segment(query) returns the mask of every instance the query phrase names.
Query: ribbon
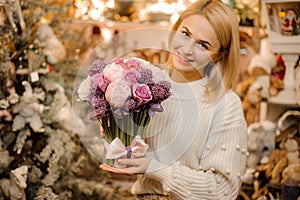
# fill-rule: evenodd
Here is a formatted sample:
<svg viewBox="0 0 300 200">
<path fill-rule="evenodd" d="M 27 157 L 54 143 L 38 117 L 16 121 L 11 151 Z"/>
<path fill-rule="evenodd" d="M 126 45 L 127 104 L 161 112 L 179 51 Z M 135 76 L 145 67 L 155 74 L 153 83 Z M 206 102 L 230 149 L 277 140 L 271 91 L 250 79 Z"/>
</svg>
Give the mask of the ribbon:
<svg viewBox="0 0 300 200">
<path fill-rule="evenodd" d="M 164 110 L 162 106 L 160 105 L 162 104 L 152 104 L 149 110 L 149 115 L 154 118 L 155 117 L 155 113 L 158 112 L 163 112 Z"/>
<path fill-rule="evenodd" d="M 104 145 L 106 152 L 106 159 L 115 159 L 123 157 L 131 158 L 132 157 L 140 157 L 144 156 L 148 148 L 148 146 L 142 139 L 138 134 L 137 136 L 135 136 L 130 146 L 126 147 L 118 137 L 113 140 L 110 144 L 106 141 L 105 140 Z"/>
</svg>

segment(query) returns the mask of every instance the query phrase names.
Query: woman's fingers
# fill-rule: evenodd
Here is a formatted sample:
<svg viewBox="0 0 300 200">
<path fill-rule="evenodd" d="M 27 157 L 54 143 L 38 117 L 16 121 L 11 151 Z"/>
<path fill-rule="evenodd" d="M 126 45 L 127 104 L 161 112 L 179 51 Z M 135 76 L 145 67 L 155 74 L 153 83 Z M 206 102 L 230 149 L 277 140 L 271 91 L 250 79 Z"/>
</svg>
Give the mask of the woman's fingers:
<svg viewBox="0 0 300 200">
<path fill-rule="evenodd" d="M 134 159 L 120 158 L 122 159 L 118 159 L 117 161 L 120 166 L 128 166 L 125 168 L 119 168 L 110 166 L 104 163 L 100 165 L 100 168 L 105 171 L 116 173 L 127 174 L 140 174 L 145 173 L 146 170 L 149 164 L 150 160 L 146 158 L 132 158 Z"/>
<path fill-rule="evenodd" d="M 118 159 L 117 162 L 122 165 L 125 165 L 138 166 L 140 165 L 140 160 L 138 159 L 132 159 L 120 158 L 122 159 Z"/>
<path fill-rule="evenodd" d="M 132 174 L 129 172 L 125 169 L 123 169 L 112 167 L 104 163 L 100 165 L 100 168 L 105 171 L 114 173 L 123 174 Z"/>
</svg>

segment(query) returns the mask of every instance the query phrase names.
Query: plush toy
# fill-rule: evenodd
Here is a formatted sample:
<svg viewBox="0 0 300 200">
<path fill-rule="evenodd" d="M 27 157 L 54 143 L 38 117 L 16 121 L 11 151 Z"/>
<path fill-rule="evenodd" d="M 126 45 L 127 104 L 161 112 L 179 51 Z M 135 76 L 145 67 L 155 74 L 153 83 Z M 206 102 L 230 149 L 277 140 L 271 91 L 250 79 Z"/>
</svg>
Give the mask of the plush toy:
<svg viewBox="0 0 300 200">
<path fill-rule="evenodd" d="M 271 191 L 269 187 L 271 184 L 278 188 L 282 187 L 286 184 L 291 184 L 300 186 L 300 167 L 299 148 L 300 140 L 299 136 L 300 126 L 299 128 L 300 120 L 300 112 L 293 110 L 288 110 L 279 118 L 276 127 L 276 132 L 274 141 L 276 148 L 272 150 L 268 162 L 261 162 L 257 168 L 254 176 L 255 178 L 253 182 L 254 188 L 254 192 L 251 199 L 257 199 L 264 196 Z"/>
<path fill-rule="evenodd" d="M 270 77 L 267 75 L 260 75 L 262 76 L 258 76 L 251 86 L 249 87 L 248 94 L 248 100 L 253 104 L 257 104 L 262 101 L 263 98 L 266 99 L 269 97 L 269 93 L 268 90 L 270 83 Z"/>
<path fill-rule="evenodd" d="M 237 84 L 236 92 L 241 96 L 245 96 L 250 86 L 255 82 L 257 77 L 261 76 L 268 75 L 271 73 L 271 68 L 277 63 L 276 62 L 276 57 L 273 56 L 275 55 L 272 55 L 264 57 L 260 55 L 257 55 L 253 56 L 247 70 L 249 77 L 241 81 Z M 274 58 L 275 60 L 275 64 L 274 63 Z"/>
<path fill-rule="evenodd" d="M 285 71 L 286 67 L 281 55 L 279 53 L 277 56 L 277 63 L 271 70 L 270 78 L 269 95 L 272 96 L 276 96 L 279 92 L 281 90 L 284 88 L 284 80 L 283 80 L 285 75 Z"/>
<path fill-rule="evenodd" d="M 300 163 L 296 164 L 290 165 L 283 170 L 282 175 L 282 179 L 281 183 L 283 184 L 286 183 L 299 185 L 297 186 L 300 187 Z"/>
<path fill-rule="evenodd" d="M 244 176 L 244 183 L 251 184 L 253 183 L 254 178 L 254 174 L 259 164 L 264 164 L 268 163 L 271 152 L 275 147 L 275 142 L 276 128 L 277 128 L 276 124 L 270 121 L 264 121 L 260 122 L 254 123 L 249 126 L 247 131 L 248 133 L 248 137 L 247 146 L 249 154 L 248 158 L 247 159 L 247 168 L 246 172 Z"/>
<path fill-rule="evenodd" d="M 285 140 L 285 145 L 284 145 L 287 152 L 287 156 L 288 162 L 289 165 L 298 164 L 300 163 L 299 152 L 299 146 L 297 140 L 292 138 L 287 138 L 286 142 Z"/>
<path fill-rule="evenodd" d="M 266 196 L 269 192 L 269 190 L 267 186 L 271 180 L 272 174 L 275 179 L 277 179 L 276 175 L 280 176 L 279 170 L 282 169 L 281 165 L 286 165 L 287 161 L 285 156 L 287 152 L 280 150 L 282 149 L 274 149 L 271 153 L 269 159 L 267 163 L 262 163 L 258 166 L 254 175 L 255 179 L 253 183 L 254 187 L 254 191 L 252 195 L 252 199 L 257 199 L 262 196 Z M 277 164 L 277 168 L 275 172 L 273 174 L 273 171 L 275 168 Z M 281 162 L 280 163 L 280 164 L 277 163 Z M 284 158 L 286 159 L 281 159 Z"/>
<path fill-rule="evenodd" d="M 247 123 L 249 125 L 257 121 L 259 117 L 260 103 L 263 99 L 267 99 L 269 96 L 268 90 L 270 86 L 270 76 L 271 70 L 276 64 L 276 56 L 272 54 L 268 55 L 257 55 L 253 56 L 249 65 L 247 69 L 249 77 L 238 83 L 236 89 L 237 94 L 241 97 L 243 109 Z"/>
<path fill-rule="evenodd" d="M 276 77 L 272 76 L 270 78 L 270 84 L 268 90 L 269 95 L 270 97 L 275 96 L 279 93 L 279 91 L 283 89 L 284 88 L 284 84 L 283 80 L 280 79 Z"/>
<path fill-rule="evenodd" d="M 54 33 L 52 29 L 48 24 L 42 23 L 39 27 L 37 31 L 37 38 L 35 41 L 36 44 L 43 49 L 44 54 L 47 58 L 47 60 L 49 63 L 54 65 L 62 61 L 66 58 L 66 49 L 64 45 L 62 43 L 57 37 Z"/>
<path fill-rule="evenodd" d="M 268 99 L 269 95 L 269 94 L 268 90 L 270 86 L 270 75 L 273 67 L 276 66 L 277 60 L 276 61 L 276 56 L 272 54 L 268 55 L 264 56 L 258 55 L 254 56 L 248 68 L 248 73 L 249 71 L 250 76 L 255 78 L 255 80 L 252 84 L 249 89 L 248 94 L 250 101 L 252 104 L 256 104 L 260 102 L 262 98 Z M 252 103 L 251 99 L 253 99 Z"/>
<path fill-rule="evenodd" d="M 300 187 L 300 166 L 299 149 L 299 145 L 296 139 L 290 138 L 289 138 L 285 141 L 284 146 L 287 151 L 287 155 L 286 155 L 288 162 L 288 166 L 284 169 L 282 173 L 282 177 L 281 184 L 286 183 L 290 183 L 299 184 Z"/>
<path fill-rule="evenodd" d="M 283 171 L 288 165 L 288 160 L 286 156 L 282 157 L 281 158 L 275 165 L 271 173 L 271 178 L 270 183 L 274 184 L 275 185 L 279 185 L 281 180 L 281 175 Z"/>
<path fill-rule="evenodd" d="M 280 185 L 282 178 L 282 174 L 285 169 L 290 165 L 296 164 L 300 163 L 299 158 L 299 151 L 298 142 L 294 139 L 290 138 L 286 138 L 281 142 L 280 146 L 280 150 L 284 156 L 280 157 L 279 161 L 278 159 L 271 173 L 271 178 L 270 183 Z"/>
</svg>

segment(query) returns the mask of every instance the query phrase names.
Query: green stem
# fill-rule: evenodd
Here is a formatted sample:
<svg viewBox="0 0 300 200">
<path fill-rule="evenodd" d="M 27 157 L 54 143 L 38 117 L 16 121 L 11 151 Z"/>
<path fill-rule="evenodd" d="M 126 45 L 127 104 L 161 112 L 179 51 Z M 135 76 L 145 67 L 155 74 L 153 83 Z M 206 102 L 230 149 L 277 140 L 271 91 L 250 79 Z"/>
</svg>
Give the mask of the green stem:
<svg viewBox="0 0 300 200">
<path fill-rule="evenodd" d="M 148 123 L 149 123 L 150 119 L 150 117 L 147 110 L 142 110 L 139 112 L 131 112 L 129 116 L 125 116 L 122 118 L 115 118 L 112 116 L 101 119 L 101 124 L 103 128 L 104 132 L 104 136 L 107 141 L 110 142 L 117 137 L 119 137 L 119 138 L 125 146 L 129 146 L 131 143 L 134 136 L 139 135 L 143 138 L 144 136 L 145 128 Z"/>
</svg>

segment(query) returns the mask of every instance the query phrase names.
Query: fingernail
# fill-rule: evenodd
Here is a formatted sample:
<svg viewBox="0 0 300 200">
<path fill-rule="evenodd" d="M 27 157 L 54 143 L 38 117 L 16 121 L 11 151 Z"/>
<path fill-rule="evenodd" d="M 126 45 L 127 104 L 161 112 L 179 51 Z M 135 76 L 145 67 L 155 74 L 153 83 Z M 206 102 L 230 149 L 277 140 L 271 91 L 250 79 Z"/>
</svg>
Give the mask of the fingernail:
<svg viewBox="0 0 300 200">
<path fill-rule="evenodd" d="M 118 159 L 119 164 L 120 163 L 124 161 L 122 159 Z"/>
</svg>

